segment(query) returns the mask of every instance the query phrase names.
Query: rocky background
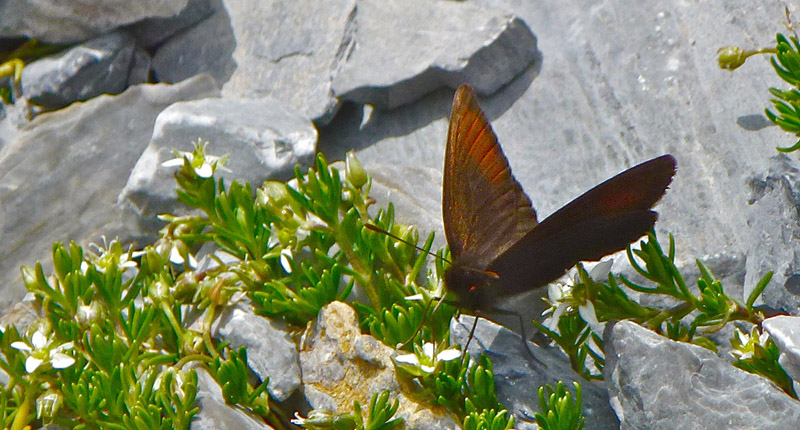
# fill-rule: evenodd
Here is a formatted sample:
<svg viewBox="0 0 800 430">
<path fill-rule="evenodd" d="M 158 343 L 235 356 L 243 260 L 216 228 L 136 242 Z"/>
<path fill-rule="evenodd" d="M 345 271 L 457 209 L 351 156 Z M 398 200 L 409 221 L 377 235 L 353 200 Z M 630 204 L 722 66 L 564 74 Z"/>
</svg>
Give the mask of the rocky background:
<svg viewBox="0 0 800 430">
<path fill-rule="evenodd" d="M 766 306 L 795 315 L 800 303 L 800 213 L 797 154 L 779 155 L 773 147 L 792 145 L 794 140 L 765 119 L 769 86 L 783 87 L 766 59 L 754 58 L 733 74 L 717 68 L 716 49 L 732 43 L 746 48 L 772 46 L 776 32 L 785 31 L 784 1 L 695 1 L 566 0 L 555 2 L 508 0 L 447 1 L 443 0 L 144 0 L 133 2 L 110 0 L 17 1 L 0 3 L 0 38 L 37 37 L 43 42 L 71 44 L 64 52 L 26 65 L 16 105 L 4 107 L 0 128 L 0 286 L 4 306 L 17 303 L 25 294 L 18 267 L 48 260 L 53 241 L 96 241 L 103 235 L 141 244 L 156 238 L 156 214 L 176 209 L 172 171 L 161 166 L 175 148 L 187 151 L 198 136 L 211 141 L 210 154 L 230 153 L 229 178 L 257 184 L 268 178 L 288 179 L 295 164 L 310 164 L 317 150 L 336 160 L 352 149 L 375 179 L 374 196 L 382 204 L 395 202 L 398 220 L 436 233 L 443 245 L 440 211 L 441 171 L 449 110 L 454 88 L 466 81 L 475 87 L 519 182 L 530 196 L 541 219 L 592 186 L 630 166 L 667 152 L 678 159 L 678 174 L 659 208 L 658 234 L 675 234 L 679 263 L 691 274 L 699 257 L 743 300 L 767 270 L 776 271 L 763 297 Z M 607 382 L 584 385 L 587 428 L 797 428 L 800 406 L 768 382 L 733 368 L 725 359 L 695 347 L 668 341 L 627 322 L 607 329 Z M 527 429 L 537 407 L 535 391 L 541 383 L 578 378 L 555 351 L 547 351 L 546 370 L 526 362 L 512 334 L 481 323 L 475 348 L 491 349 L 501 397 Z M 285 355 L 259 364 L 269 376 L 290 375 L 285 385 L 270 384 L 272 394 L 283 401 L 299 388 L 300 375 L 331 379 L 338 375 L 314 374 L 314 359 L 284 342 Z M 260 428 L 233 410 L 203 414 L 198 428 L 222 428 L 222 424 Z M 780 319 L 768 326 L 791 352 L 794 319 Z M 264 333 L 263 322 L 248 322 L 239 332 Z M 324 396 L 304 393 L 312 406 L 328 405 Z M 452 427 L 453 423 L 422 421 L 416 428 Z M 328 309 L 319 321 L 337 315 L 347 321 L 346 311 Z M 616 259 L 614 271 L 625 270 L 625 257 Z M 800 17 L 796 5 L 788 3 L 789 11 Z M 454 337 L 467 335 L 455 324 Z"/>
</svg>

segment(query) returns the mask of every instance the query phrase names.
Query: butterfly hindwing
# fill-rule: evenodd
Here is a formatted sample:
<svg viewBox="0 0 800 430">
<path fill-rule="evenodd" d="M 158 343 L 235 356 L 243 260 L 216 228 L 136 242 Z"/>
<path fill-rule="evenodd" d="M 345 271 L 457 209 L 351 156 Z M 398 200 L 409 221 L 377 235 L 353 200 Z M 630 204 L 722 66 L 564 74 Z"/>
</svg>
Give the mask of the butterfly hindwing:
<svg viewBox="0 0 800 430">
<path fill-rule="evenodd" d="M 579 261 L 596 261 L 606 255 L 619 251 L 652 229 L 657 219 L 657 213 L 650 209 L 663 195 L 675 172 L 675 160 L 671 155 L 665 155 L 643 163 L 623 172 L 588 191 L 548 217 L 541 224 L 492 262 L 487 269 L 499 274 L 500 286 L 496 294 L 507 295 L 519 293 L 552 282 Z"/>
</svg>

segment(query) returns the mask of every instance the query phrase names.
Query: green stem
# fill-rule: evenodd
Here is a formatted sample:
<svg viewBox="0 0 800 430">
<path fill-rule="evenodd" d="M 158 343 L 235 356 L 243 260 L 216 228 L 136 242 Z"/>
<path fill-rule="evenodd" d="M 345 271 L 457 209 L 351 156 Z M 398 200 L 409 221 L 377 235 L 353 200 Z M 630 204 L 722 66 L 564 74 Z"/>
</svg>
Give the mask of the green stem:
<svg viewBox="0 0 800 430">
<path fill-rule="evenodd" d="M 35 401 L 35 391 L 32 386 L 25 389 L 25 396 L 23 402 L 17 410 L 15 418 L 10 429 L 13 430 L 23 430 L 28 423 L 28 417 L 30 413 L 32 403 Z"/>
</svg>

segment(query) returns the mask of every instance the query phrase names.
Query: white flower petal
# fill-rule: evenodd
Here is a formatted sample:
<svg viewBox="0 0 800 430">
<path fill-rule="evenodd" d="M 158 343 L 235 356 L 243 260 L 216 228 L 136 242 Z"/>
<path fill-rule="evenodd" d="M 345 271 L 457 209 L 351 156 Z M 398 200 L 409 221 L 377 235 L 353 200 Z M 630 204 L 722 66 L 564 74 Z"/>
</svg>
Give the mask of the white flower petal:
<svg viewBox="0 0 800 430">
<path fill-rule="evenodd" d="M 456 349 L 451 348 L 443 351 L 437 354 L 437 360 L 445 361 L 449 361 L 454 360 L 461 357 L 461 351 Z"/>
<path fill-rule="evenodd" d="M 196 259 L 192 254 L 188 254 L 189 262 L 189 267 L 193 269 L 196 269 L 198 265 L 198 261 Z"/>
<path fill-rule="evenodd" d="M 416 295 L 407 296 L 406 295 L 405 300 L 410 301 L 422 301 L 423 299 L 423 295 L 421 294 L 414 294 Z"/>
<path fill-rule="evenodd" d="M 589 273 L 590 278 L 595 281 L 598 282 L 606 281 L 608 279 L 608 275 L 613 264 L 613 259 L 608 259 L 598 263 L 593 267 Z"/>
<path fill-rule="evenodd" d="M 280 261 L 281 266 L 287 274 L 292 274 L 292 268 L 290 258 L 292 257 L 292 253 L 290 249 L 286 248 L 281 250 Z"/>
<path fill-rule="evenodd" d="M 735 332 L 735 334 L 739 342 L 743 345 L 747 344 L 749 341 L 749 336 L 741 330 L 738 327 Z"/>
<path fill-rule="evenodd" d="M 131 269 L 129 268 L 134 268 L 138 267 L 137 263 L 135 261 L 131 260 L 129 260 L 126 258 L 124 262 L 122 260 L 120 266 L 121 267 L 126 268 Z"/>
<path fill-rule="evenodd" d="M 26 343 L 21 341 L 17 341 L 10 344 L 11 347 L 20 351 L 31 352 L 32 352 L 32 348 Z"/>
<path fill-rule="evenodd" d="M 211 165 L 207 163 L 203 163 L 200 167 L 196 168 L 195 167 L 195 172 L 199 177 L 204 178 L 208 178 L 212 176 L 213 174 L 213 169 Z"/>
<path fill-rule="evenodd" d="M 40 349 L 48 345 L 48 340 L 41 331 L 36 331 L 32 336 L 31 340 L 33 348 L 36 349 Z"/>
<path fill-rule="evenodd" d="M 272 229 L 270 235 L 268 239 L 267 247 L 271 249 L 272 248 L 276 246 L 280 243 L 277 237 L 277 231 L 274 229 Z"/>
<path fill-rule="evenodd" d="M 75 363 L 75 359 L 65 354 L 61 353 L 56 353 L 52 355 L 52 364 L 53 368 L 57 369 L 61 369 L 66 368 L 70 366 Z"/>
<path fill-rule="evenodd" d="M 71 341 L 61 345 L 56 348 L 56 351 L 61 351 L 71 349 L 75 348 L 74 347 L 74 343 Z"/>
<path fill-rule="evenodd" d="M 161 163 L 162 168 L 163 167 L 179 167 L 183 165 L 184 163 L 184 159 L 182 158 L 174 158 L 172 159 L 171 159 Z"/>
<path fill-rule="evenodd" d="M 604 325 L 597 320 L 595 310 L 591 302 L 587 302 L 578 308 L 578 311 L 580 315 L 587 323 L 591 327 L 592 331 L 602 336 Z"/>
<path fill-rule="evenodd" d="M 80 305 L 77 310 L 77 317 L 79 322 L 84 323 L 88 323 L 95 316 L 94 311 L 92 307 L 87 305 Z"/>
<path fill-rule="evenodd" d="M 27 373 L 33 373 L 43 362 L 43 360 L 31 356 L 26 359 L 25 366 Z"/>
<path fill-rule="evenodd" d="M 435 369 L 435 367 L 424 365 L 420 365 L 420 369 L 426 373 L 432 373 Z"/>
<path fill-rule="evenodd" d="M 562 289 L 560 284 L 555 283 L 547 284 L 548 293 L 548 297 L 550 302 L 555 304 L 557 302 L 562 298 Z"/>
<path fill-rule="evenodd" d="M 403 364 L 407 364 L 415 366 L 419 366 L 419 361 L 418 357 L 414 354 L 403 354 L 403 355 L 396 356 L 394 360 L 399 363 Z"/>
<path fill-rule="evenodd" d="M 171 250 L 170 251 L 169 260 L 173 263 L 177 265 L 179 265 L 183 264 L 185 260 L 184 259 L 177 247 L 173 246 Z"/>
<path fill-rule="evenodd" d="M 434 353 L 434 348 L 432 343 L 428 342 L 426 342 L 425 344 L 424 342 L 422 349 L 425 356 L 431 359 L 433 359 Z"/>
<path fill-rule="evenodd" d="M 557 320 L 561 318 L 561 317 L 566 311 L 570 306 L 569 304 L 565 303 L 559 303 L 556 307 L 556 308 L 553 314 L 553 318 Z"/>
<path fill-rule="evenodd" d="M 328 226 L 326 222 L 316 215 L 309 212 L 306 215 L 306 225 L 310 228 L 327 228 Z"/>
</svg>

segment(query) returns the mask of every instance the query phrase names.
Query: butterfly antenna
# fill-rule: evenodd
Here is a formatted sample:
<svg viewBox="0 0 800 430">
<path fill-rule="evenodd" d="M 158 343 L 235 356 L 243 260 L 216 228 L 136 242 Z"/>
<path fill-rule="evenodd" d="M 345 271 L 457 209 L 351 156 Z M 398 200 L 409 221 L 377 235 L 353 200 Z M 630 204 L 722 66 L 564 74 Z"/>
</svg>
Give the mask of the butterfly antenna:
<svg viewBox="0 0 800 430">
<path fill-rule="evenodd" d="M 418 246 L 391 233 L 386 230 L 379 227 L 373 224 L 365 223 L 364 227 L 372 231 L 384 234 L 398 241 L 408 245 L 414 248 L 435 258 L 440 259 L 450 264 L 450 261 L 430 251 Z"/>
</svg>

